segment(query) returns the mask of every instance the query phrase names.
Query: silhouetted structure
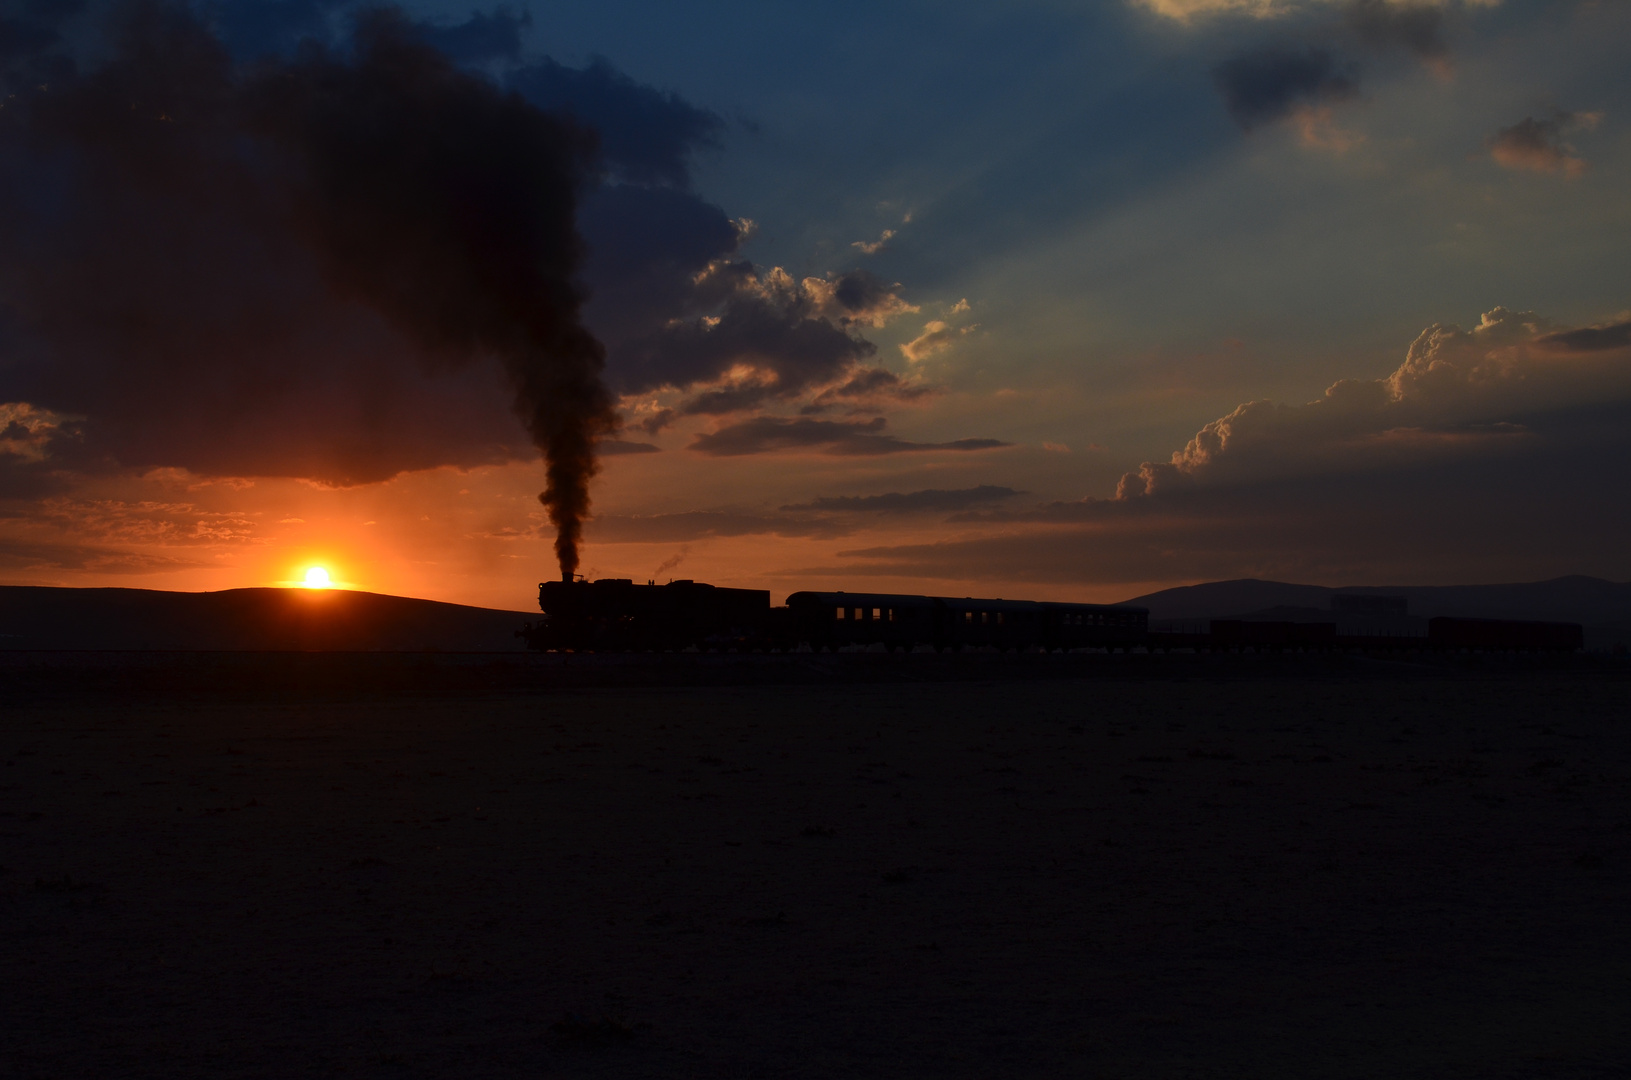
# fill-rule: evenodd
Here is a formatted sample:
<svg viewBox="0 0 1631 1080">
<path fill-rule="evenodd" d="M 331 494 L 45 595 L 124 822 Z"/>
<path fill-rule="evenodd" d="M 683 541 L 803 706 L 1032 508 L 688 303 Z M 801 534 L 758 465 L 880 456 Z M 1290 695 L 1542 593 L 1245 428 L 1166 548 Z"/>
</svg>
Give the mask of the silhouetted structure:
<svg viewBox="0 0 1631 1080">
<path fill-rule="evenodd" d="M 789 597 L 787 607 L 771 608 L 767 591 L 723 588 L 692 581 L 638 585 L 628 578 L 593 581 L 548 581 L 539 585 L 539 604 L 546 617 L 519 632 L 532 648 L 597 650 L 809 648 L 820 649 L 881 645 L 892 650 L 927 645 L 939 650 L 971 647 L 1071 649 L 1089 647 L 1130 648 L 1146 643 L 1147 611 L 1141 608 L 895 594 L 800 592 Z"/>
</svg>

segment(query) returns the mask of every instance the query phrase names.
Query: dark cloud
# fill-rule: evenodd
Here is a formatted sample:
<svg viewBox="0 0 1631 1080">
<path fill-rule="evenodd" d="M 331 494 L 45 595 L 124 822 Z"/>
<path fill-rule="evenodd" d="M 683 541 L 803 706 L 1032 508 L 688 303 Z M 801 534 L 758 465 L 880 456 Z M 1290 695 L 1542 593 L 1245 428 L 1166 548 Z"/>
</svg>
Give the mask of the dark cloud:
<svg viewBox="0 0 1631 1080">
<path fill-rule="evenodd" d="M 1600 114 L 1559 111 L 1543 118 L 1527 117 L 1512 126 L 1500 129 L 1486 141 L 1492 159 L 1505 168 L 1516 170 L 1560 173 L 1570 177 L 1580 176 L 1589 167 L 1586 161 L 1574 155 L 1574 149 L 1565 139 L 1565 133 L 1573 129 L 1591 129 L 1600 119 Z"/>
<path fill-rule="evenodd" d="M 228 49 L 240 59 L 287 55 L 305 40 L 328 43 L 340 29 L 353 0 L 221 0 L 204 5 L 203 9 Z"/>
<path fill-rule="evenodd" d="M 721 117 L 688 103 L 675 94 L 658 91 L 636 82 L 615 69 L 606 59 L 597 57 L 584 69 L 571 68 L 546 58 L 511 72 L 504 82 L 531 102 L 544 109 L 566 113 L 599 133 L 601 153 L 617 180 L 639 184 L 665 184 L 682 187 L 688 183 L 690 156 L 700 148 L 716 146 L 724 125 Z"/>
<path fill-rule="evenodd" d="M 662 366 L 643 367 L 637 347 L 677 317 L 696 317 L 699 306 L 718 299 L 699 297 L 697 278 L 717 262 L 734 254 L 740 242 L 740 229 L 722 210 L 687 191 L 665 186 L 610 184 L 586 194 L 579 214 L 587 248 L 585 274 L 591 290 L 584 315 L 609 347 L 608 376 L 623 391 L 662 384 Z"/>
<path fill-rule="evenodd" d="M 920 383 L 910 383 L 883 368 L 857 368 L 849 378 L 822 390 L 800 409 L 801 415 L 814 415 L 835 410 L 863 411 L 880 408 L 890 404 L 915 402 L 939 392 L 937 387 Z"/>
<path fill-rule="evenodd" d="M 601 439 L 596 446 L 597 453 L 603 457 L 610 456 L 633 455 L 655 453 L 660 452 L 660 447 L 649 443 L 616 439 Z"/>
<path fill-rule="evenodd" d="M 521 33 L 532 24 L 531 12 L 516 12 L 502 7 L 487 13 L 474 12 L 461 24 L 421 24 L 420 37 L 445 55 L 462 64 L 482 64 L 497 60 L 519 58 L 522 46 Z"/>
<path fill-rule="evenodd" d="M 681 513 L 645 516 L 600 515 L 590 525 L 590 535 L 595 543 L 666 543 L 752 535 L 830 538 L 845 535 L 851 530 L 840 522 L 819 518 L 777 516 L 725 511 L 695 511 Z"/>
<path fill-rule="evenodd" d="M 1583 353 L 1604 351 L 1631 347 L 1631 319 L 1617 322 L 1542 335 L 1537 340 L 1537 344 L 1545 350 L 1568 353 Z"/>
<path fill-rule="evenodd" d="M 342 42 L 351 25 L 378 5 L 352 0 L 216 0 L 200 7 L 229 50 L 239 58 L 286 57 L 307 42 L 327 46 Z M 532 25 L 531 13 L 498 6 L 488 12 L 474 11 L 461 22 L 437 20 L 411 22 L 416 38 L 461 65 L 483 65 L 495 61 L 520 59 L 522 32 Z"/>
<path fill-rule="evenodd" d="M 964 510 L 971 506 L 1005 500 L 1024 493 L 1008 487 L 992 485 L 983 485 L 965 489 L 927 489 L 905 493 L 897 492 L 866 496 L 843 496 L 818 498 L 808 503 L 781 506 L 782 511 L 895 513 L 940 512 Z"/>
<path fill-rule="evenodd" d="M 737 456 L 768 453 L 804 451 L 836 456 L 873 456 L 910 452 L 988 450 L 1012 445 L 995 439 L 963 439 L 940 443 L 916 443 L 883 433 L 885 422 L 881 417 L 868 421 L 846 422 L 762 416 L 724 427 L 714 433 L 698 435 L 688 448 L 712 456 Z"/>
<path fill-rule="evenodd" d="M 0 296 L 13 348 L 0 380 L 0 398 L 84 418 L 84 451 L 128 466 L 177 465 L 200 471 L 300 475 L 337 482 L 377 479 L 405 468 L 511 457 L 521 441 L 491 420 L 504 395 L 545 460 L 550 484 L 544 495 L 563 562 L 570 564 L 594 466 L 593 445 L 616 420 L 600 374 L 604 353 L 578 319 L 576 195 L 593 171 L 593 135 L 460 70 L 391 8 L 361 14 L 344 50 L 310 42 L 289 60 L 240 65 L 206 25 L 186 9 L 141 0 L 90 12 L 75 38 L 85 55 L 63 53 L 74 73 L 15 96 L 0 115 Z M 30 67 L 14 56 L 4 64 L 9 75 Z"/>
<path fill-rule="evenodd" d="M 1364 43 L 1374 48 L 1400 47 L 1425 60 L 1438 61 L 1448 56 L 1448 45 L 1444 38 L 1444 9 L 1438 4 L 1427 0 L 1412 3 L 1395 0 L 1350 0 L 1344 13 L 1347 26 Z"/>
<path fill-rule="evenodd" d="M 797 281 L 781 270 L 763 271 L 741 262 L 717 262 L 701 274 L 685 278 L 690 295 L 683 298 L 683 317 L 669 316 L 642 336 L 623 339 L 613 344 L 613 379 L 625 393 L 663 388 L 698 389 L 677 411 L 677 415 L 719 415 L 752 410 L 771 402 L 813 396 L 823 405 L 872 399 L 908 400 L 921 393 L 890 373 L 862 367 L 877 352 L 874 345 L 854 332 L 854 324 L 882 320 L 904 304 L 890 287 L 879 288 L 867 279 L 846 293 L 855 275 Z"/>
<path fill-rule="evenodd" d="M 1021 509 L 1003 509 L 969 510 L 952 515 L 951 521 L 962 523 L 1081 523 L 1105 519 L 1107 515 L 1117 513 L 1115 500 L 1088 497 L 1080 500 L 1051 502 Z"/>
<path fill-rule="evenodd" d="M 933 390 L 868 364 L 877 348 L 858 332 L 910 309 L 895 286 L 863 272 L 799 280 L 777 268 L 765 269 L 734 256 L 747 232 L 718 209 L 679 189 L 612 185 L 587 197 L 583 221 L 589 245 L 588 276 L 593 290 L 586 317 L 608 344 L 608 379 L 621 394 L 636 394 L 665 389 L 691 393 L 689 397 L 640 421 L 639 429 L 654 435 L 685 415 L 720 415 L 756 409 L 770 402 L 803 400 L 811 411 L 904 403 L 920 399 Z"/>
<path fill-rule="evenodd" d="M 1358 91 L 1357 71 L 1339 63 L 1330 51 L 1315 47 L 1294 48 L 1267 46 L 1238 54 L 1213 68 L 1213 81 L 1231 116 L 1246 131 L 1285 118 L 1300 108 L 1328 105 L 1354 97 Z"/>
</svg>

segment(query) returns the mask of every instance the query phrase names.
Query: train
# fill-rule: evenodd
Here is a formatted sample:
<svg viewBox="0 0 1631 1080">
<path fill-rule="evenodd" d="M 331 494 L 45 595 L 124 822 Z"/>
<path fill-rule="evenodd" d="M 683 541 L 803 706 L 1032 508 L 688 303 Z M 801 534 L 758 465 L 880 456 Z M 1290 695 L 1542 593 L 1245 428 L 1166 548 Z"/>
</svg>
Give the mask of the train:
<svg viewBox="0 0 1631 1080">
<path fill-rule="evenodd" d="M 545 617 L 517 632 L 533 649 L 561 651 L 624 651 L 796 649 L 804 645 L 817 651 L 879 646 L 891 651 L 927 646 L 939 651 L 984 647 L 1023 649 L 1132 648 L 1146 643 L 1148 610 L 1124 606 L 940 597 L 884 593 L 796 592 L 783 607 L 771 607 L 769 591 L 720 587 L 691 580 L 638 584 L 631 579 L 601 579 L 593 581 L 546 581 L 539 585 L 539 605 Z"/>
<path fill-rule="evenodd" d="M 980 648 L 1003 651 L 1146 650 L 1270 651 L 1360 649 L 1368 651 L 1441 650 L 1573 652 L 1583 648 L 1583 629 L 1579 624 L 1488 619 L 1433 618 L 1425 621 L 1425 634 L 1340 634 L 1336 621 L 1211 620 L 1191 626 L 1150 628 L 1149 609 L 1133 606 L 834 591 L 795 591 L 783 607 L 772 607 L 768 590 L 729 588 L 691 580 L 637 583 L 633 579 L 574 579 L 540 582 L 538 603 L 544 617 L 516 632 L 531 649 L 562 652 L 761 651 L 873 649 L 904 652 L 927 646 L 938 652 Z"/>
</svg>

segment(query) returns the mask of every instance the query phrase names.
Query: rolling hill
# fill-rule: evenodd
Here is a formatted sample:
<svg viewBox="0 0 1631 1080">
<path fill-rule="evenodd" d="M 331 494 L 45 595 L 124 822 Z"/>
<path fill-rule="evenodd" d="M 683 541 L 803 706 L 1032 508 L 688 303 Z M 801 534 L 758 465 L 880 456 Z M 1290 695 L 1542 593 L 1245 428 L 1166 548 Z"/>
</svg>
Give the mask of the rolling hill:
<svg viewBox="0 0 1631 1080">
<path fill-rule="evenodd" d="M 71 588 L 0 586 L 0 650 L 442 651 L 514 651 L 525 647 L 513 634 L 533 615 L 357 591 L 260 588 L 191 593 L 119 588 Z"/>
</svg>

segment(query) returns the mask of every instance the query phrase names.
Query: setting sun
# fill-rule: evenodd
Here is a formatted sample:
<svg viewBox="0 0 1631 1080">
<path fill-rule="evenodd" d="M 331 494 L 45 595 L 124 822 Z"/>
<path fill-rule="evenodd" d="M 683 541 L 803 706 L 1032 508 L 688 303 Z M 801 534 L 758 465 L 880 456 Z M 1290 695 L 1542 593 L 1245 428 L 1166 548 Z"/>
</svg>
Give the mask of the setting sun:
<svg viewBox="0 0 1631 1080">
<path fill-rule="evenodd" d="M 304 586 L 308 588 L 319 589 L 329 588 L 331 584 L 330 575 L 325 568 L 318 566 L 313 566 L 306 571 L 304 579 Z"/>
</svg>

